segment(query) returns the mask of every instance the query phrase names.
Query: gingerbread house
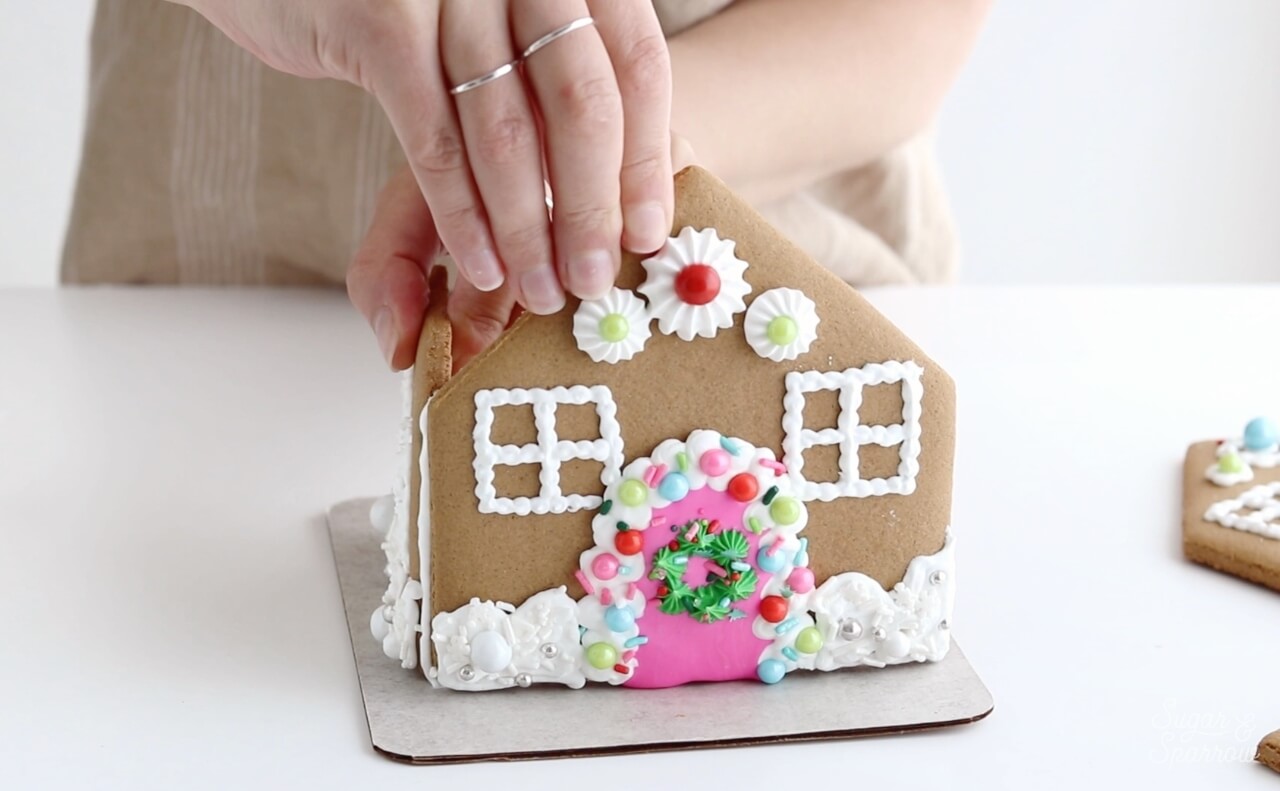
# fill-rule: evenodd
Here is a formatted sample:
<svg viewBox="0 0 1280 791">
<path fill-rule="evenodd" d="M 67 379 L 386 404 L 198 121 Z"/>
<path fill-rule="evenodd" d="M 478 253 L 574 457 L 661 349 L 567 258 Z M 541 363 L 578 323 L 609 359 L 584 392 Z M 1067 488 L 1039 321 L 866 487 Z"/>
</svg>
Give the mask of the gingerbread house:
<svg viewBox="0 0 1280 791">
<path fill-rule="evenodd" d="M 790 671 L 937 660 L 947 651 L 954 582 L 949 534 L 954 439 L 954 385 L 948 374 L 850 287 L 805 255 L 709 173 L 692 167 L 678 174 L 673 236 L 654 256 L 626 256 L 615 288 L 602 300 L 572 304 L 555 316 L 524 315 L 488 350 L 451 375 L 448 323 L 439 304 L 428 315 L 417 363 L 406 384 L 405 469 L 387 529 L 388 592 L 371 622 L 387 653 L 409 668 L 421 665 L 432 683 L 465 691 L 557 683 L 576 688 L 589 681 L 644 687 L 747 678 L 776 682 Z"/>
</svg>

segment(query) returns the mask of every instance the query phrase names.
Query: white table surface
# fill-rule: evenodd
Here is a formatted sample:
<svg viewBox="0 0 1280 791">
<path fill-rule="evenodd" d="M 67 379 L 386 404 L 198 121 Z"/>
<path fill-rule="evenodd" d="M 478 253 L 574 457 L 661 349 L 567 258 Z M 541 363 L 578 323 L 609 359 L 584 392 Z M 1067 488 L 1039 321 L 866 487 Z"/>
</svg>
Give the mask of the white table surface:
<svg viewBox="0 0 1280 791">
<path fill-rule="evenodd" d="M 417 768 L 393 764 L 370 750 L 322 514 L 332 502 L 386 490 L 393 466 L 399 398 L 397 381 L 381 367 L 372 337 L 340 294 L 314 291 L 0 290 L 0 757 L 0 788 L 342 788 L 395 787 L 648 788 L 730 783 L 734 787 L 813 788 L 832 774 L 848 787 L 1077 788 L 1082 781 L 1172 788 L 1277 788 L 1277 777 L 1250 762 L 1257 739 L 1280 724 L 1280 595 L 1186 563 L 1179 552 L 1179 460 L 1188 441 L 1234 432 L 1256 413 L 1280 414 L 1280 370 L 1272 338 L 1280 287 L 1217 288 L 876 290 L 869 296 L 957 378 L 961 399 L 954 516 L 961 562 L 956 635 L 997 700 L 995 714 L 975 725 L 908 737 L 566 761 Z"/>
</svg>

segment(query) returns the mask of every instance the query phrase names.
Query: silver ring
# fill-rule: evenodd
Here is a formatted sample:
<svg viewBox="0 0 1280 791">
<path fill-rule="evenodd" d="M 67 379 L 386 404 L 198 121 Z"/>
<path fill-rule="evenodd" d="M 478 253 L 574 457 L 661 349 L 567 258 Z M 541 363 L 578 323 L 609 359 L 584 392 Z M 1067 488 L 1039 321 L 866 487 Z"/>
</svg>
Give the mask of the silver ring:
<svg viewBox="0 0 1280 791">
<path fill-rule="evenodd" d="M 520 56 L 521 60 L 527 59 L 533 54 L 559 38 L 582 28 L 593 25 L 595 20 L 590 16 L 584 16 L 555 29 L 536 40 L 527 47 Z"/>
<path fill-rule="evenodd" d="M 455 96 L 495 81 L 513 72 L 519 64 L 519 59 L 507 63 L 485 74 L 450 88 L 450 95 Z"/>
</svg>

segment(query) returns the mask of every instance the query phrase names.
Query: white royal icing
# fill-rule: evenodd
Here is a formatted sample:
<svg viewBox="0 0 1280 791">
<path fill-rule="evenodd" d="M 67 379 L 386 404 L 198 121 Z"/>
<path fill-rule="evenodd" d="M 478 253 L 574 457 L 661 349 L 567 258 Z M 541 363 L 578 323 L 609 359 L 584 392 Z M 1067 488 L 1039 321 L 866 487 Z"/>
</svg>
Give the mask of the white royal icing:
<svg viewBox="0 0 1280 791">
<path fill-rule="evenodd" d="M 890 591 L 886 591 L 873 579 L 858 572 L 846 572 L 827 579 L 812 595 L 808 603 L 822 638 L 822 648 L 814 655 L 801 655 L 800 667 L 825 671 L 862 665 L 876 667 L 911 662 L 938 661 L 944 657 L 950 646 L 950 623 L 955 591 L 954 541 L 949 530 L 944 547 L 937 554 L 916 557 L 909 564 L 904 578 Z"/>
<path fill-rule="evenodd" d="M 674 334 L 687 342 L 699 337 L 713 338 L 719 330 L 731 327 L 737 314 L 746 309 L 744 299 L 751 289 L 744 276 L 748 263 L 734 255 L 735 241 L 721 239 L 714 228 L 699 230 L 685 226 L 676 237 L 669 238 L 659 253 L 641 262 L 647 273 L 646 280 L 638 289 L 649 301 L 649 314 L 657 318 L 659 330 L 666 335 Z M 692 305 L 681 300 L 675 291 L 676 278 L 685 267 L 692 264 L 704 264 L 714 269 L 720 278 L 719 294 L 705 305 Z"/>
<path fill-rule="evenodd" d="M 747 341 L 759 356 L 777 362 L 795 359 L 808 351 L 816 338 L 819 319 L 814 302 L 801 291 L 790 288 L 775 288 L 764 292 L 754 299 L 746 314 L 744 328 Z M 797 329 L 797 337 L 792 341 L 784 345 L 775 344 L 767 332 L 772 321 L 786 316 L 794 321 Z"/>
<path fill-rule="evenodd" d="M 404 402 L 399 437 L 399 456 L 401 461 L 394 479 L 392 495 L 375 500 L 370 510 L 370 521 L 374 528 L 385 535 L 382 545 L 387 561 L 384 569 L 389 582 L 380 605 L 371 615 L 370 624 L 374 637 L 381 642 L 385 655 L 398 660 L 407 670 L 417 666 L 417 644 L 419 617 L 419 601 L 422 595 L 422 585 L 409 577 L 410 561 L 409 530 L 408 475 L 412 462 L 412 376 L 407 373 L 402 376 L 402 397 Z"/>
<path fill-rule="evenodd" d="M 1253 487 L 1236 498 L 1220 501 L 1210 506 L 1205 515 L 1205 520 L 1217 523 L 1226 527 L 1257 534 L 1270 539 L 1280 539 L 1280 500 L 1276 499 L 1280 491 L 1280 481 Z"/>
<path fill-rule="evenodd" d="M 1236 438 L 1223 441 L 1219 444 L 1216 454 L 1219 461 L 1206 468 L 1205 478 L 1218 486 L 1227 487 L 1251 481 L 1255 478 L 1254 467 L 1266 469 L 1280 466 L 1280 445 L 1275 445 L 1259 450 L 1252 450 L 1245 447 L 1243 439 Z M 1219 467 L 1221 458 L 1232 454 L 1238 455 L 1242 463 L 1242 469 L 1237 472 L 1226 472 Z"/>
<path fill-rule="evenodd" d="M 613 364 L 630 359 L 642 350 L 651 335 L 651 318 L 648 314 L 645 303 L 632 292 L 615 287 L 600 299 L 583 301 L 574 314 L 573 332 L 579 349 L 587 353 L 593 361 Z M 620 316 L 626 323 L 627 333 L 621 340 L 611 341 L 602 336 L 601 321 L 612 315 Z"/>
<path fill-rule="evenodd" d="M 431 621 L 431 638 L 439 664 L 429 675 L 434 684 L 456 690 L 481 691 L 544 683 L 556 683 L 577 689 L 585 684 L 577 605 L 562 586 L 535 594 L 516 609 L 508 604 L 472 599 L 470 603 L 451 612 L 440 612 Z"/>
<path fill-rule="evenodd" d="M 866 497 L 890 494 L 908 495 L 915 491 L 919 465 L 923 387 L 922 380 L 923 369 L 914 362 L 887 361 L 839 371 L 823 372 L 814 371 L 790 372 L 785 377 L 784 413 L 782 417 L 784 461 L 803 500 L 829 501 L 843 497 Z M 864 386 L 901 383 L 903 408 L 901 423 L 884 426 L 861 425 L 857 420 Z M 897 474 L 887 478 L 861 479 L 859 471 L 859 447 L 868 444 L 900 448 L 900 461 Z M 837 391 L 840 411 L 836 427 L 814 430 L 804 427 L 805 394 L 819 391 Z M 839 446 L 839 476 L 835 482 L 809 482 L 803 476 L 804 450 L 825 445 Z"/>
<path fill-rule="evenodd" d="M 473 435 L 475 456 L 473 461 L 479 510 L 483 513 L 527 515 L 531 514 L 562 513 L 597 507 L 601 502 L 601 496 L 567 493 L 561 491 L 559 471 L 562 462 L 578 459 L 598 461 L 603 463 L 602 482 L 606 486 L 615 479 L 622 465 L 622 439 L 616 416 L 617 408 L 608 387 L 578 385 L 571 387 L 481 390 L 475 394 L 476 423 Z M 495 445 L 491 439 L 495 406 L 532 404 L 538 441 L 524 445 Z M 595 404 L 601 436 L 596 440 L 564 441 L 557 436 L 555 415 L 558 404 Z M 540 464 L 540 491 L 536 497 L 499 497 L 494 485 L 494 465 L 516 465 L 521 464 Z"/>
</svg>

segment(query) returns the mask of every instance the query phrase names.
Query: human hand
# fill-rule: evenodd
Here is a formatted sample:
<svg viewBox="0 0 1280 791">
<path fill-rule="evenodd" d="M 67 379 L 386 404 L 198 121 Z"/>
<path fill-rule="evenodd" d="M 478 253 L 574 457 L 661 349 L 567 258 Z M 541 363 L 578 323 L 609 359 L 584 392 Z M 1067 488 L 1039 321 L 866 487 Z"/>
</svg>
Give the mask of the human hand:
<svg viewBox="0 0 1280 791">
<path fill-rule="evenodd" d="M 670 71 L 665 42 L 649 0 L 423 0 L 185 0 L 238 43 L 275 68 L 304 77 L 333 77 L 361 85 L 377 98 L 391 120 L 443 244 L 456 261 L 463 280 L 480 292 L 491 292 L 506 284 L 516 299 L 536 313 L 552 313 L 564 306 L 565 290 L 584 299 L 604 294 L 617 274 L 621 247 L 644 253 L 661 245 L 670 227 L 673 203 L 669 147 Z M 568 33 L 529 56 L 521 69 L 452 98 L 449 88 L 510 62 L 537 38 L 589 13 L 596 23 Z M 554 217 L 547 217 L 543 165 L 555 202 Z"/>
<path fill-rule="evenodd" d="M 413 364 L 428 302 L 445 296 L 430 292 L 429 275 L 433 260 L 444 251 L 428 207 L 411 172 L 407 168 L 392 176 L 380 194 L 370 227 L 347 273 L 347 290 L 354 304 L 369 319 L 388 364 L 397 371 Z M 456 369 L 482 351 L 497 338 L 519 311 L 509 282 L 486 293 L 464 278 L 457 278 L 446 308 L 453 327 L 453 362 Z M 688 142 L 672 133 L 669 153 L 676 171 L 694 163 L 694 154 Z"/>
</svg>

